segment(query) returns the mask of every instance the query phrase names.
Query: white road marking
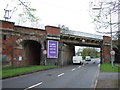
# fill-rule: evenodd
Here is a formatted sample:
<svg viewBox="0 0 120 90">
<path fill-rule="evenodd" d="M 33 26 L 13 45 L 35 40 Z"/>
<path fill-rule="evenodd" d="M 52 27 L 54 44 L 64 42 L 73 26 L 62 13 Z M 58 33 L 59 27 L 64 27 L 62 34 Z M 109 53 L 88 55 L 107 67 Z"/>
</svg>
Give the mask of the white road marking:
<svg viewBox="0 0 120 90">
<path fill-rule="evenodd" d="M 97 72 L 96 79 L 95 83 L 94 88 L 96 88 L 98 80 L 99 73 L 99 69 Z"/>
<path fill-rule="evenodd" d="M 57 76 L 59 77 L 63 75 L 65 74 L 63 73 L 62 73 Z"/>
<path fill-rule="evenodd" d="M 27 90 L 37 86 L 42 84 L 42 82 L 41 82 L 39 83 L 38 83 L 29 87 L 23 90 Z"/>
<path fill-rule="evenodd" d="M 101 71 L 99 71 L 100 65 L 99 63 L 98 66 L 98 70 L 97 70 L 95 75 L 97 76 L 95 77 L 96 79 L 94 84 L 90 86 L 92 87 L 90 88 L 96 88 L 98 81 L 99 72 Z"/>
<path fill-rule="evenodd" d="M 81 68 L 81 66 L 77 67 L 80 68 Z"/>
<path fill-rule="evenodd" d="M 76 68 L 72 69 L 72 71 L 76 70 L 74 69 Z"/>
<path fill-rule="evenodd" d="M 96 79 L 94 88 L 96 88 L 98 80 L 99 72 L 100 72 L 99 69 L 98 69 L 96 77 L 98 79 Z M 100 64 L 98 64 L 98 68 L 100 68 Z"/>
<path fill-rule="evenodd" d="M 97 81 L 96 79 L 94 88 L 96 88 L 98 80 Z"/>
</svg>

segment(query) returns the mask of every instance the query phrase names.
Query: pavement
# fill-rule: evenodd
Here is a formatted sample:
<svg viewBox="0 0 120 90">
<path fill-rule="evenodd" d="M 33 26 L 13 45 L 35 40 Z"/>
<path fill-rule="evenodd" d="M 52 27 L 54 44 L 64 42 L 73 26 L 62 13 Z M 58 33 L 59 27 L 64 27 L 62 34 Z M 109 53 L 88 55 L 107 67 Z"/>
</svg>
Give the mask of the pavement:
<svg viewBox="0 0 120 90">
<path fill-rule="evenodd" d="M 99 72 L 99 74 L 97 82 L 96 88 L 113 88 L 119 90 L 120 90 L 120 73 L 114 72 Z M 119 64 L 119 66 L 120 66 L 120 65 Z"/>
<path fill-rule="evenodd" d="M 116 66 L 120 67 L 120 63 L 115 63 Z"/>
</svg>

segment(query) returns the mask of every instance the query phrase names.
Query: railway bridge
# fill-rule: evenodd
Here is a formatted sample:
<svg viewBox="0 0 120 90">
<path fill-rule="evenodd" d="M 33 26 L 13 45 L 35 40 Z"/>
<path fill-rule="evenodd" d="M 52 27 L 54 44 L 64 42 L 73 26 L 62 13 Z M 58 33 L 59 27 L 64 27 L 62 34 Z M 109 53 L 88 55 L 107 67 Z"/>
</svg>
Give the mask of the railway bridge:
<svg viewBox="0 0 120 90">
<path fill-rule="evenodd" d="M 16 25 L 12 22 L 4 21 L 0 21 L 0 34 L 2 38 L 0 38 L 0 43 L 1 48 L 0 53 L 4 59 L 4 60 L 9 62 L 9 64 L 14 65 L 20 66 L 31 65 L 67 65 L 72 63 L 72 58 L 74 54 L 75 56 L 75 46 L 85 46 L 96 47 L 101 48 L 101 62 L 110 62 L 110 44 L 111 38 L 108 36 L 103 36 L 87 33 L 77 31 L 69 30 L 62 30 L 61 28 L 52 26 L 45 26 L 45 29 L 40 29 L 28 27 L 18 26 Z"/>
</svg>

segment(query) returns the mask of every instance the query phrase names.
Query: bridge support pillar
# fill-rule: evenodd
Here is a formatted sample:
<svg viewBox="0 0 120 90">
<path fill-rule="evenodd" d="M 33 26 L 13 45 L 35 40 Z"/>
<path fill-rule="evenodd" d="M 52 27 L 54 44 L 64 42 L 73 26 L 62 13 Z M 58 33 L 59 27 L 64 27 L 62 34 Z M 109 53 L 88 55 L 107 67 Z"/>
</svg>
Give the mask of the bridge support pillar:
<svg viewBox="0 0 120 90">
<path fill-rule="evenodd" d="M 111 46 L 111 42 L 110 44 L 111 38 L 112 37 L 107 36 L 103 36 L 103 40 L 102 51 L 102 62 L 110 62 L 110 53 L 111 47 L 110 49 Z"/>
<path fill-rule="evenodd" d="M 60 65 L 67 65 L 72 64 L 72 59 L 75 54 L 75 47 L 72 45 L 68 45 L 64 43 L 61 43 L 61 47 L 60 60 Z"/>
</svg>

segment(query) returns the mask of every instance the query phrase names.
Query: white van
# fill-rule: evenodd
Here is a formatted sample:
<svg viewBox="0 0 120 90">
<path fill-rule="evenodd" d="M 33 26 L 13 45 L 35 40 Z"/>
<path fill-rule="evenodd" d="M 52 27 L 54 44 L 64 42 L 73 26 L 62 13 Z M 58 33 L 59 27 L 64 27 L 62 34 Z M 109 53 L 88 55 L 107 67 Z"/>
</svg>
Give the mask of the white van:
<svg viewBox="0 0 120 90">
<path fill-rule="evenodd" d="M 87 61 L 91 61 L 91 57 L 90 56 L 86 56 L 85 60 Z"/>
<path fill-rule="evenodd" d="M 73 56 L 73 64 L 82 64 L 83 63 L 82 60 L 82 56 Z"/>
</svg>

